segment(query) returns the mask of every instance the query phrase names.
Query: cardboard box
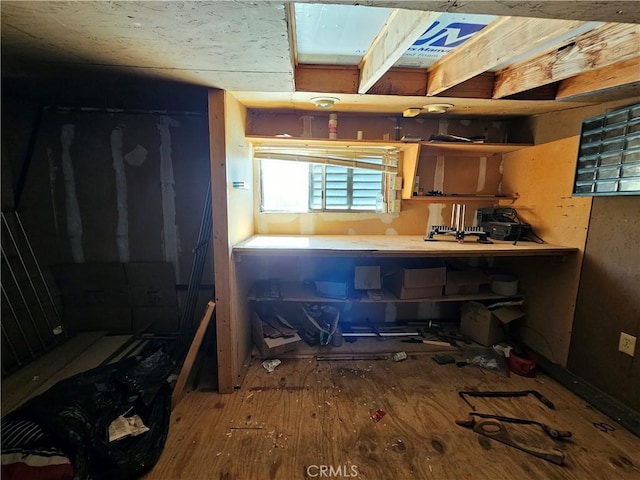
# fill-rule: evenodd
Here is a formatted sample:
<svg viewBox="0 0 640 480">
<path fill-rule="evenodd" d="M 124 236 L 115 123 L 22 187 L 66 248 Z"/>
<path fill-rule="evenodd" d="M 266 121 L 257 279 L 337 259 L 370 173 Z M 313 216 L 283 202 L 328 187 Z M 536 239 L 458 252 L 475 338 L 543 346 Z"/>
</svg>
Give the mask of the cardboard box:
<svg viewBox="0 0 640 480">
<path fill-rule="evenodd" d="M 135 307 L 152 307 L 177 306 L 176 286 L 172 264 L 167 262 L 133 262 L 124 264 L 124 268 L 130 292 L 132 305 Z"/>
<path fill-rule="evenodd" d="M 443 262 L 438 260 L 425 261 L 406 263 L 401 266 L 388 277 L 387 286 L 399 299 L 415 299 L 442 296 L 443 292 L 443 287 L 446 282 L 446 269 Z"/>
<path fill-rule="evenodd" d="M 177 307 L 168 307 L 132 307 L 132 328 L 133 332 L 137 332 L 151 321 L 153 321 L 153 325 L 146 332 L 159 333 L 173 333 L 179 331 L 179 319 Z"/>
<path fill-rule="evenodd" d="M 347 282 L 334 281 L 322 280 L 316 280 L 315 283 L 316 295 L 326 298 L 343 299 L 348 299 L 348 286 Z"/>
<path fill-rule="evenodd" d="M 87 263 L 83 264 L 64 264 L 52 266 L 53 273 L 63 298 L 64 307 L 104 307 L 109 308 L 126 307 L 130 306 L 129 294 L 123 265 L 119 263 Z"/>
<path fill-rule="evenodd" d="M 479 292 L 481 284 L 489 284 L 489 279 L 481 270 L 471 269 L 458 271 L 452 270 L 447 270 L 446 276 L 445 295 L 455 295 L 474 294 Z"/>
<path fill-rule="evenodd" d="M 61 293 L 64 295 L 69 294 L 80 294 L 85 291 L 90 291 L 107 290 L 116 287 L 126 287 L 127 282 L 124 269 L 122 263 L 84 263 L 80 264 L 65 264 L 53 265 L 51 268 Z"/>
<path fill-rule="evenodd" d="M 273 357 L 297 348 L 298 343 L 302 341 L 299 335 L 295 334 L 293 337 L 287 338 L 281 338 L 273 339 L 264 337 L 262 321 L 257 313 L 253 311 L 252 316 L 252 340 L 259 351 L 262 358 L 266 358 Z"/>
<path fill-rule="evenodd" d="M 373 290 L 382 289 L 381 281 L 380 266 L 355 266 L 354 281 L 354 288 L 357 290 Z"/>
<path fill-rule="evenodd" d="M 131 308 L 115 307 L 106 308 L 104 307 L 84 307 L 65 307 L 63 317 L 64 323 L 67 328 L 72 331 L 94 331 L 105 330 L 112 334 L 125 334 L 132 333 L 132 315 Z"/>
<path fill-rule="evenodd" d="M 490 346 L 496 344 L 504 339 L 504 334 L 502 326 L 522 317 L 526 314 L 520 307 L 501 307 L 494 310 L 490 310 L 484 305 L 478 302 L 466 302 L 462 305 L 461 312 L 461 318 L 460 333 L 468 337 L 478 343 L 485 346 Z"/>
</svg>

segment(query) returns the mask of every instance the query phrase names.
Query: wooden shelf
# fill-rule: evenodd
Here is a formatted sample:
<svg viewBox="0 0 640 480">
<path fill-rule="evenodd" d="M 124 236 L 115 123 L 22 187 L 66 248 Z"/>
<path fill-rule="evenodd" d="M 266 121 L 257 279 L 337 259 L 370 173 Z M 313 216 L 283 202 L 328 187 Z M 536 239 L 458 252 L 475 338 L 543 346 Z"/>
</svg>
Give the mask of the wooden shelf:
<svg viewBox="0 0 640 480">
<path fill-rule="evenodd" d="M 258 302 L 292 302 L 315 303 L 343 303 L 347 302 L 356 303 L 402 303 L 441 302 L 454 302 L 474 300 L 496 300 L 510 298 L 514 297 L 507 297 L 493 293 L 487 288 L 476 294 L 454 295 L 447 295 L 414 299 L 399 299 L 392 293 L 386 289 L 381 290 L 383 295 L 381 299 L 373 299 L 368 296 L 366 292 L 354 291 L 349 298 L 341 299 L 330 298 L 318 296 L 309 288 L 305 288 L 303 284 L 299 282 L 283 282 L 281 285 L 281 298 L 257 297 L 253 291 L 248 298 Z"/>
<path fill-rule="evenodd" d="M 437 154 L 452 155 L 461 155 L 482 154 L 487 155 L 502 154 L 514 151 L 533 146 L 532 144 L 517 144 L 495 143 L 452 142 L 421 142 L 424 151 Z"/>
<path fill-rule="evenodd" d="M 462 201 L 465 202 L 487 202 L 501 200 L 514 200 L 518 198 L 517 196 L 503 196 L 481 195 L 474 196 L 452 195 L 434 196 L 414 196 L 407 199 L 403 199 L 403 202 L 414 202 L 437 203 Z"/>
<path fill-rule="evenodd" d="M 370 147 L 382 147 L 386 146 L 396 148 L 402 151 L 409 149 L 415 149 L 420 145 L 417 143 L 410 143 L 394 141 L 376 140 L 337 139 L 315 138 L 287 137 L 264 136 L 254 135 L 247 135 L 246 138 L 248 142 L 254 145 L 279 145 L 298 146 L 303 147 L 307 146 L 316 148 L 321 147 L 352 147 L 354 148 L 372 146 Z"/>
<path fill-rule="evenodd" d="M 339 146 L 343 147 L 354 146 L 383 146 L 388 145 L 402 150 L 420 145 L 430 151 L 446 153 L 454 153 L 467 154 L 474 153 L 497 154 L 506 153 L 528 147 L 533 146 L 529 144 L 484 143 L 464 142 L 404 142 L 392 140 L 346 139 L 306 138 L 299 137 L 275 136 L 247 135 L 246 140 L 255 145 L 275 145 L 282 144 L 303 146 L 308 145 L 317 147 L 322 146 Z"/>
</svg>

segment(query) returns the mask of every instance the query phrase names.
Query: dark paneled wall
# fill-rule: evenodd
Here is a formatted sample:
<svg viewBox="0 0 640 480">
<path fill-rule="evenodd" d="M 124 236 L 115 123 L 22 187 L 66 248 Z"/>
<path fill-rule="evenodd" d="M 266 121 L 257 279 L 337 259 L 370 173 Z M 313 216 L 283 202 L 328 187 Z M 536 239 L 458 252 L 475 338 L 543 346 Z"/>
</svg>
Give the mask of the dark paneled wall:
<svg viewBox="0 0 640 480">
<path fill-rule="evenodd" d="M 77 262 L 172 262 L 177 285 L 185 285 L 189 279 L 193 249 L 196 245 L 201 215 L 209 180 L 209 142 L 206 89 L 163 82 L 112 80 L 103 79 L 99 82 L 26 81 L 19 85 L 15 82 L 3 82 L 2 115 L 2 207 L 5 212 L 15 209 L 19 212 L 36 254 L 46 273 L 50 265 Z M 213 284 L 212 259 L 208 257 L 203 280 L 207 284 Z M 21 190 L 19 203 L 13 204 L 14 192 Z M 24 169 L 27 173 L 22 184 L 19 175 Z M 32 154 L 27 155 L 32 141 Z"/>
<path fill-rule="evenodd" d="M 637 243 L 640 238 L 640 196 L 594 198 L 574 322 L 568 365 L 568 369 L 635 410 L 640 412 L 640 342 L 636 346 L 635 357 L 631 357 L 618 351 L 618 341 L 621 330 L 638 338 L 640 334 L 640 250 Z"/>
</svg>

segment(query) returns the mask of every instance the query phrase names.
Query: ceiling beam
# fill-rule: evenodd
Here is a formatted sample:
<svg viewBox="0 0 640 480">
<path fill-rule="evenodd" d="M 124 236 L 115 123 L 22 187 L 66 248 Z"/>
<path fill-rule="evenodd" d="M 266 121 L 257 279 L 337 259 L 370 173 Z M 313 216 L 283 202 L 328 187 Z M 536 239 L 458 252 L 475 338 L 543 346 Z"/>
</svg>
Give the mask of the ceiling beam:
<svg viewBox="0 0 640 480">
<path fill-rule="evenodd" d="M 395 95 L 418 96 L 424 96 L 427 82 L 427 73 L 426 69 L 420 68 L 394 68 L 389 69 L 369 90 L 367 94 L 382 95 Z"/>
<path fill-rule="evenodd" d="M 287 32 L 289 41 L 291 62 L 293 69 L 298 65 L 297 40 L 297 36 L 295 10 L 295 3 L 285 3 L 285 17 L 287 25 Z"/>
<path fill-rule="evenodd" d="M 486 14 L 500 16 L 508 15 L 522 17 L 610 22 L 640 23 L 640 11 L 637 0 L 615 1 L 591 0 L 570 1 L 566 0 L 555 1 L 525 0 L 493 0 L 471 1 L 433 0 L 358 0 L 358 5 L 438 12 L 478 14 Z M 333 4 L 344 4 L 353 5 L 355 0 L 322 0 L 322 3 Z"/>
<path fill-rule="evenodd" d="M 428 70 L 429 74 L 427 90 L 427 96 L 436 95 L 483 72 L 490 70 L 513 59 L 553 41 L 584 25 L 582 21 L 549 20 L 513 17 L 504 17 L 494 21 L 471 38 L 436 62 Z M 564 43 L 570 43 L 568 38 Z"/>
<path fill-rule="evenodd" d="M 425 31 L 429 25 L 441 15 L 440 13 L 407 11 L 395 9 L 389 16 L 383 27 L 374 40 L 371 47 L 364 56 L 360 65 L 360 84 L 357 92 L 362 94 L 367 92 L 397 61 L 407 50 Z"/>
<path fill-rule="evenodd" d="M 640 59 L 636 57 L 599 69 L 568 78 L 560 82 L 557 94 L 556 100 L 581 100 L 585 97 L 596 95 L 600 97 L 605 96 L 611 100 L 630 96 L 629 90 L 635 90 L 634 95 L 640 95 Z"/>
<path fill-rule="evenodd" d="M 484 72 L 476 76 L 458 84 L 444 91 L 437 95 L 439 97 L 472 98 L 483 99 L 492 99 L 495 75 L 491 72 Z"/>
<path fill-rule="evenodd" d="M 497 73 L 493 98 L 501 98 L 597 69 L 619 62 L 640 56 L 640 26 L 631 24 L 616 24 L 606 24 L 582 35 L 569 45 L 527 61 L 512 65 Z"/>
</svg>

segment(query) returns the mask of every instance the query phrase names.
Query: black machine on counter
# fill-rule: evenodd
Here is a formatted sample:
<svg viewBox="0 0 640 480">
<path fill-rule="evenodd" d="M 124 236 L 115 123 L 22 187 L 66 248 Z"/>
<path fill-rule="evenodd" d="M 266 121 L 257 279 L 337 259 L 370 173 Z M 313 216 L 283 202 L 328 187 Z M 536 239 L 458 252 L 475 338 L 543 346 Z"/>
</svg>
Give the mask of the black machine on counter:
<svg viewBox="0 0 640 480">
<path fill-rule="evenodd" d="M 466 211 L 466 205 L 454 204 L 452 208 L 452 213 L 450 226 L 442 225 L 431 226 L 425 241 L 435 241 L 435 235 L 453 235 L 458 242 L 463 242 L 466 236 L 478 236 L 477 243 L 493 243 L 489 238 L 502 241 L 513 241 L 514 245 L 521 240 L 533 241 L 539 243 L 545 243 L 533 231 L 530 225 L 520 220 L 515 209 L 510 207 L 501 207 L 481 208 L 477 210 L 477 226 L 465 226 L 464 222 Z"/>
<path fill-rule="evenodd" d="M 499 240 L 510 241 L 527 240 L 532 231 L 530 225 L 520 221 L 514 208 L 506 207 L 493 207 L 489 208 L 481 208 L 477 210 L 477 225 L 483 229 L 492 239 Z"/>
<path fill-rule="evenodd" d="M 493 243 L 488 238 L 488 233 L 484 231 L 482 227 L 478 226 L 464 226 L 466 211 L 466 205 L 460 204 L 452 204 L 452 211 L 450 226 L 442 225 L 433 225 L 424 240 L 427 241 L 435 241 L 434 235 L 453 235 L 458 242 L 463 242 L 466 236 L 478 236 L 477 242 L 487 244 Z"/>
</svg>

